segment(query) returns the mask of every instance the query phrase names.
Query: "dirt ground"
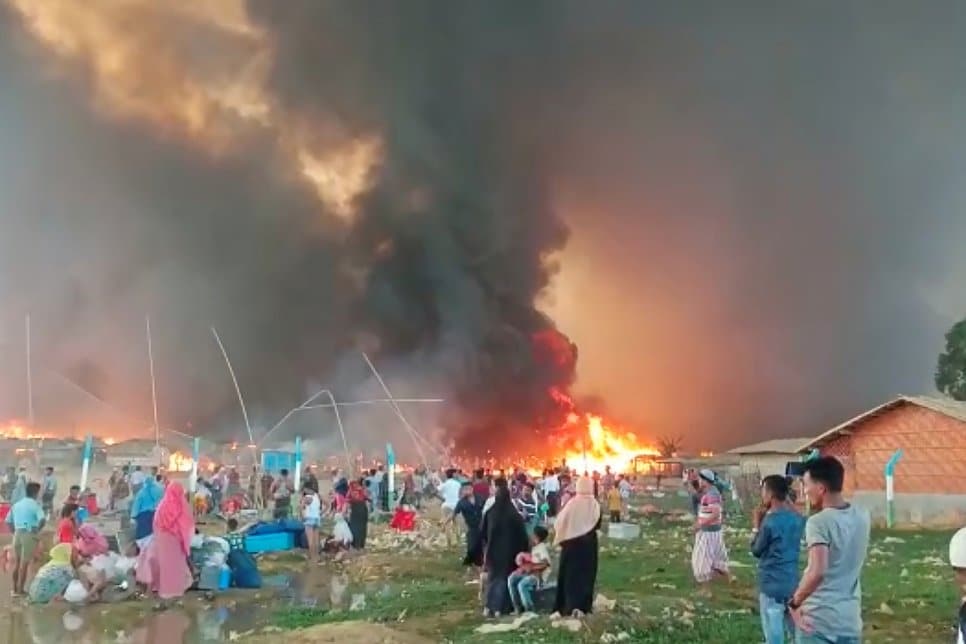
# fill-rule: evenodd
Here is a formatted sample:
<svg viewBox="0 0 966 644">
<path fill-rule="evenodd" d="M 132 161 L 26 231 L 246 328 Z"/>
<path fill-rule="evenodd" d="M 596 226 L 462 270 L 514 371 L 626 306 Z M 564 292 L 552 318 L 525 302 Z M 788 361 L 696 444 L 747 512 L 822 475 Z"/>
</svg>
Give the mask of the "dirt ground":
<svg viewBox="0 0 966 644">
<path fill-rule="evenodd" d="M 262 634 L 245 640 L 254 644 L 276 644 L 341 643 L 350 642 L 357 644 L 430 644 L 434 641 L 412 633 L 395 630 L 380 624 L 376 624 L 369 622 L 355 621 L 331 624 L 325 624 L 283 633 Z"/>
</svg>

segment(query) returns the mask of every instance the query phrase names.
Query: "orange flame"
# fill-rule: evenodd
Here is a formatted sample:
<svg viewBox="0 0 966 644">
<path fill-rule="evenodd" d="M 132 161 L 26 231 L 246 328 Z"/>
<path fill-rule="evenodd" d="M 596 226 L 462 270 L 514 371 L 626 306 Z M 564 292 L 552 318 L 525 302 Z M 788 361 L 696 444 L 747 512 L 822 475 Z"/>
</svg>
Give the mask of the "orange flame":
<svg viewBox="0 0 966 644">
<path fill-rule="evenodd" d="M 615 472 L 626 472 L 632 470 L 636 457 L 660 457 L 660 452 L 655 447 L 643 442 L 634 434 L 608 425 L 601 416 L 590 414 L 579 416 L 575 413 L 571 413 L 568 419 L 567 436 L 568 448 L 563 455 L 568 466 L 580 472 L 604 472 L 608 466 Z"/>
<path fill-rule="evenodd" d="M 11 420 L 4 423 L 0 423 L 0 438 L 21 440 L 38 439 L 56 438 L 56 436 L 35 430 L 30 428 L 21 422 L 16 420 Z"/>
<path fill-rule="evenodd" d="M 172 472 L 191 472 L 194 463 L 191 457 L 179 452 L 173 452 L 169 454 L 167 471 Z"/>
</svg>

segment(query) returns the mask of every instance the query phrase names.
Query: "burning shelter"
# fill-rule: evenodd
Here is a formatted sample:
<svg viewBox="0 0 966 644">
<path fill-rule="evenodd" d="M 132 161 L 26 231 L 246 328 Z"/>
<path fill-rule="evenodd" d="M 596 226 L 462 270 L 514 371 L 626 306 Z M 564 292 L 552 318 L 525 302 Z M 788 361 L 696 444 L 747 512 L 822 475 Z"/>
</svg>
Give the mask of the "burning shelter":
<svg viewBox="0 0 966 644">
<path fill-rule="evenodd" d="M 874 519 L 882 518 L 886 511 L 884 467 L 897 450 L 903 450 L 894 474 L 896 520 L 904 523 L 963 524 L 966 505 L 966 404 L 947 398 L 903 395 L 858 415 L 801 444 L 798 451 L 819 450 L 822 455 L 831 455 L 841 460 L 846 469 L 845 495 L 870 510 Z"/>
</svg>

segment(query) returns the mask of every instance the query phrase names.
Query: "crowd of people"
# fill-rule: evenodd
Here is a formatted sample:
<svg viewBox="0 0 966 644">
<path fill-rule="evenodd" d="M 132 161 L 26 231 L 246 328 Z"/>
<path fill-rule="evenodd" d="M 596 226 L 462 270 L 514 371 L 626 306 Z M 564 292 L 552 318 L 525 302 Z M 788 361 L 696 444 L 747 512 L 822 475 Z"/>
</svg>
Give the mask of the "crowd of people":
<svg viewBox="0 0 966 644">
<path fill-rule="evenodd" d="M 374 514 L 396 507 L 396 513 L 411 513 L 434 497 L 440 504 L 443 528 L 450 540 L 460 519 L 466 544 L 461 561 L 479 575 L 482 610 L 486 617 L 533 612 L 542 606 L 553 613 L 579 618 L 593 609 L 599 553 L 598 533 L 606 510 L 611 524 L 627 518 L 631 484 L 625 477 L 609 472 L 583 477 L 559 467 L 534 476 L 517 468 L 511 472 L 477 470 L 468 476 L 456 468 L 437 473 L 419 469 L 403 476 L 397 502 L 390 495 L 386 471 L 376 467 L 351 480 L 340 471 L 332 471 L 331 488 L 323 493 L 313 469 L 306 468 L 297 494 L 290 472 L 283 470 L 262 485 L 261 505 L 278 519 L 302 522 L 311 561 L 319 561 L 323 552 L 365 548 L 369 521 Z M 757 560 L 758 611 L 765 644 L 793 641 L 803 644 L 856 644 L 862 640 L 861 574 L 870 539 L 870 514 L 843 498 L 845 468 L 832 456 L 807 460 L 799 483 L 809 512 L 803 512 L 786 476 L 765 476 L 760 485 L 761 502 L 750 512 L 751 530 L 750 552 Z M 87 601 L 101 600 L 110 583 L 102 559 L 110 556 L 107 539 L 92 525 L 78 518 L 87 497 L 73 485 L 56 512 L 57 482 L 50 467 L 39 482 L 20 477 L 4 483 L 13 503 L 6 521 L 12 529 L 12 592 L 41 603 L 68 596 L 72 584 L 79 584 Z M 178 599 L 198 578 L 191 562 L 193 544 L 197 537 L 196 519 L 208 512 L 213 490 L 224 491 L 229 500 L 241 485 L 230 470 L 198 481 L 194 501 L 182 485 L 158 471 L 121 468 L 112 483 L 110 503 L 129 514 L 134 527 L 135 557 L 129 570 L 132 585 L 163 603 Z M 700 591 L 710 594 L 715 580 L 733 581 L 724 526 L 734 516 L 726 512 L 722 483 L 712 470 L 686 472 L 683 483 L 692 497 L 694 542 L 691 554 L 692 574 Z M 966 527 L 950 543 L 950 561 L 959 580 L 966 580 Z M 38 559 L 41 529 L 56 521 L 55 540 L 44 565 L 29 579 L 29 565 Z M 232 552 L 245 548 L 236 518 L 229 518 L 224 538 Z M 799 572 L 801 548 L 806 548 L 807 565 Z M 321 533 L 327 517 L 332 523 L 332 534 Z"/>
<path fill-rule="evenodd" d="M 842 495 L 845 473 L 842 464 L 835 457 L 827 456 L 805 462 L 802 487 L 812 513 L 806 518 L 792 500 L 792 489 L 786 476 L 769 475 L 761 481 L 761 503 L 753 510 L 750 551 L 758 561 L 757 586 L 762 633 L 766 644 L 780 644 L 793 640 L 799 644 L 858 644 L 862 639 L 861 586 L 860 579 L 869 543 L 871 520 L 868 512 L 846 501 Z M 701 470 L 694 481 L 687 482 L 697 491 L 692 565 L 695 581 L 707 593 L 714 578 L 733 580 L 722 528 L 724 520 L 723 502 L 713 471 Z M 799 575 L 799 559 L 803 541 L 807 552 L 807 566 Z"/>
</svg>

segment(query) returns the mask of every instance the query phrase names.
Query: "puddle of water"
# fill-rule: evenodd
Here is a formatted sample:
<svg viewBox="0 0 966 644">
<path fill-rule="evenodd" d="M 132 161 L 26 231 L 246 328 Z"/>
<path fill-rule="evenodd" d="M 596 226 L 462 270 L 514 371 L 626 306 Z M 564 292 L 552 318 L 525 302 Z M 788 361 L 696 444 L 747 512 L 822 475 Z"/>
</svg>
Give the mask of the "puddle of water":
<svg viewBox="0 0 966 644">
<path fill-rule="evenodd" d="M 0 607 L 0 642 L 11 644 L 64 644 L 65 640 L 77 644 L 155 644 L 159 642 L 186 644 L 227 641 L 232 632 L 257 631 L 268 624 L 275 610 L 286 605 L 301 607 L 346 609 L 352 596 L 347 578 L 343 576 L 332 576 L 322 569 L 313 569 L 304 573 L 265 576 L 261 590 L 234 590 L 219 594 L 214 600 L 207 600 L 199 593 L 188 593 L 181 605 L 164 611 L 154 611 L 150 600 L 132 601 L 109 605 L 103 604 L 72 608 L 62 604 L 43 606 L 16 604 Z M 9 590 L 0 589 L 4 597 L 9 596 Z"/>
</svg>

